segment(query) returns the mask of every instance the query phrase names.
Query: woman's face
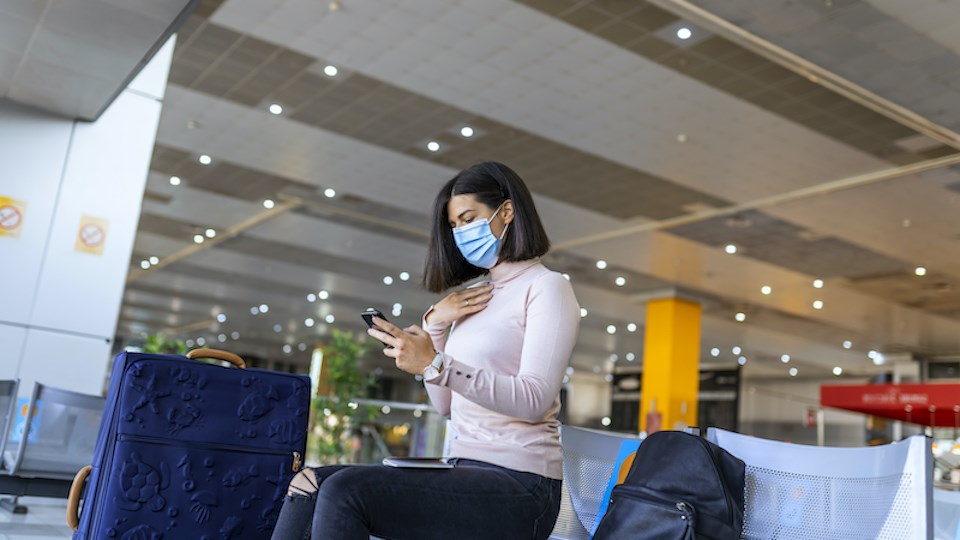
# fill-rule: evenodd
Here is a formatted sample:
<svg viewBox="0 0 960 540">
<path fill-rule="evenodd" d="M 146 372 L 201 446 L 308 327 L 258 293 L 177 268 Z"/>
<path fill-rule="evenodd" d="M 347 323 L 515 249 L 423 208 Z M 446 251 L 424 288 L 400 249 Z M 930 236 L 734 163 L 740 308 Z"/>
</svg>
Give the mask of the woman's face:
<svg viewBox="0 0 960 540">
<path fill-rule="evenodd" d="M 485 218 L 489 220 L 496 210 L 490 208 L 478 201 L 474 194 L 463 194 L 452 196 L 447 206 L 447 214 L 451 228 L 461 227 L 479 219 Z M 508 199 L 490 223 L 492 233 L 499 238 L 502 234 L 506 224 L 512 222 L 514 216 L 512 205 L 512 201 Z"/>
</svg>

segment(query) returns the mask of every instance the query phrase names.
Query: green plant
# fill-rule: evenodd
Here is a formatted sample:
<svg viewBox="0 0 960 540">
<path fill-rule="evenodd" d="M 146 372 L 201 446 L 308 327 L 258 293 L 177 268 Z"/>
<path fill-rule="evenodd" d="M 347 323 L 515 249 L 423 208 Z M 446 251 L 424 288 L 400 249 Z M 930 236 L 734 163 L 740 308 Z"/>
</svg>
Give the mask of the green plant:
<svg viewBox="0 0 960 540">
<path fill-rule="evenodd" d="M 187 347 L 184 341 L 169 338 L 162 333 L 148 335 L 142 348 L 142 352 L 153 354 L 174 354 L 185 355 L 187 351 Z"/>
<path fill-rule="evenodd" d="M 330 342 L 322 348 L 323 376 L 320 391 L 321 395 L 315 397 L 311 405 L 313 424 L 308 442 L 308 459 L 325 464 L 350 463 L 354 452 L 349 447 L 361 423 L 373 421 L 377 415 L 376 407 L 359 405 L 355 400 L 366 396 L 368 391 L 376 382 L 375 376 L 364 374 L 360 366 L 360 360 L 377 346 L 366 340 L 358 340 L 353 333 L 333 330 Z"/>
</svg>

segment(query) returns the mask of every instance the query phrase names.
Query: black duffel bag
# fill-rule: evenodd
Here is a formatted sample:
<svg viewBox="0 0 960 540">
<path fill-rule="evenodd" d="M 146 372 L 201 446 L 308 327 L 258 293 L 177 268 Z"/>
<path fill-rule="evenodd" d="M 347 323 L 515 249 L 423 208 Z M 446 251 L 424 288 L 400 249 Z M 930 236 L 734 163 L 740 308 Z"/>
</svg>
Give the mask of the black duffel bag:
<svg viewBox="0 0 960 540">
<path fill-rule="evenodd" d="M 737 540 L 743 528 L 745 471 L 744 463 L 721 448 L 697 436 L 679 431 L 660 431 L 649 436 L 641 444 L 624 482 L 613 489 L 608 508 L 594 536 L 594 540 Z"/>
</svg>

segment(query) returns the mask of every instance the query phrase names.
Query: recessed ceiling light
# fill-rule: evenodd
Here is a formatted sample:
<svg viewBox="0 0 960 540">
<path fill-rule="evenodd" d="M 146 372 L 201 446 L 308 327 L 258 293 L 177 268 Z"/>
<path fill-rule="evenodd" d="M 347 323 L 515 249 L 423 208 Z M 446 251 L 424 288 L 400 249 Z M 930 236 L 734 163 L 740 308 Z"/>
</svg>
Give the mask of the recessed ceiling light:
<svg viewBox="0 0 960 540">
<path fill-rule="evenodd" d="M 824 284 L 823 280 L 819 279 L 815 279 L 813 282 L 813 287 L 816 288 L 823 288 Z"/>
<path fill-rule="evenodd" d="M 596 373 L 600 373 L 602 370 L 600 366 L 594 366 L 593 368 L 593 372 Z"/>
<path fill-rule="evenodd" d="M 624 277 L 620 276 L 615 279 L 615 284 L 618 286 L 624 286 L 626 282 L 626 281 Z"/>
<path fill-rule="evenodd" d="M 205 232 L 206 237 L 210 238 L 214 238 L 216 235 L 216 231 L 211 228 L 207 228 Z"/>
<path fill-rule="evenodd" d="M 269 306 L 266 304 L 261 304 L 259 307 L 259 311 L 262 313 L 267 313 L 269 310 Z"/>
<path fill-rule="evenodd" d="M 607 333 L 612 335 L 616 333 L 617 329 L 615 325 L 608 325 L 606 328 Z"/>
<path fill-rule="evenodd" d="M 746 319 L 746 314 L 742 312 L 739 312 L 735 314 L 735 320 L 738 322 L 744 322 Z"/>
<path fill-rule="evenodd" d="M 824 304 L 823 301 L 819 300 L 815 300 L 814 302 L 813 300 L 812 306 L 813 308 L 818 310 L 822 309 Z"/>
<path fill-rule="evenodd" d="M 411 278 L 409 273 L 404 271 L 405 272 L 400 272 L 399 277 L 400 281 L 407 281 Z"/>
<path fill-rule="evenodd" d="M 199 162 L 204 165 L 208 165 L 212 163 L 212 158 L 208 155 L 204 154 L 199 156 Z"/>
<path fill-rule="evenodd" d="M 272 114 L 277 115 L 281 114 L 283 111 L 283 109 L 281 105 L 274 103 L 269 106 L 269 110 Z"/>
<path fill-rule="evenodd" d="M 626 353 L 625 357 L 627 361 L 634 361 L 635 359 L 635 354 L 631 352 L 627 352 L 629 353 Z"/>
<path fill-rule="evenodd" d="M 327 76 L 332 77 L 336 76 L 339 72 L 338 70 L 335 66 L 331 65 L 328 65 L 324 67 L 324 72 Z"/>
<path fill-rule="evenodd" d="M 872 359 L 876 357 L 879 353 L 875 350 L 869 350 L 867 354 L 868 357 Z"/>
<path fill-rule="evenodd" d="M 235 331 L 231 333 L 231 338 L 234 340 L 236 340 L 240 338 L 240 333 L 237 331 Z"/>
<path fill-rule="evenodd" d="M 741 347 L 737 346 L 734 346 L 731 350 L 732 354 L 737 355 L 739 355 L 742 351 Z"/>
<path fill-rule="evenodd" d="M 306 318 L 304 322 L 305 326 L 309 328 L 313 327 L 315 324 L 315 320 L 312 318 Z"/>
<path fill-rule="evenodd" d="M 150 268 L 151 264 L 146 260 L 142 260 L 140 263 L 140 267 L 145 270 Z"/>
<path fill-rule="evenodd" d="M 785 354 L 781 355 L 781 362 L 784 363 L 789 363 L 791 359 L 791 358 L 789 354 Z"/>
<path fill-rule="evenodd" d="M 194 341 L 191 339 L 189 339 L 185 341 L 185 345 L 189 348 L 192 348 L 194 345 Z"/>
<path fill-rule="evenodd" d="M 149 261 L 151 265 L 155 265 L 159 263 L 159 258 L 155 256 L 151 256 L 149 259 Z"/>
<path fill-rule="evenodd" d="M 226 315 L 222 313 L 220 314 L 218 314 L 216 318 L 219 323 L 225 323 L 227 319 Z"/>
<path fill-rule="evenodd" d="M 223 343 L 224 342 L 227 340 L 227 336 L 225 334 L 221 333 L 222 334 L 219 334 L 217 338 L 219 342 Z"/>
<path fill-rule="evenodd" d="M 927 270 L 925 267 L 919 266 L 920 267 L 916 267 L 914 271 L 915 275 L 920 276 L 925 276 L 927 272 Z"/>
<path fill-rule="evenodd" d="M 772 292 L 772 287 L 768 286 L 769 285 L 765 285 L 761 287 L 761 293 L 764 295 L 770 295 Z"/>
<path fill-rule="evenodd" d="M 793 377 L 797 376 L 798 372 L 798 369 L 795 367 L 791 367 L 789 371 L 789 375 Z"/>
<path fill-rule="evenodd" d="M 737 252 L 737 248 L 736 246 L 732 244 L 727 244 L 724 249 L 727 254 L 736 254 Z"/>
<path fill-rule="evenodd" d="M 193 238 L 195 243 L 199 244 L 203 243 L 205 239 L 203 235 L 199 234 L 195 234 Z"/>
<path fill-rule="evenodd" d="M 744 356 L 740 356 L 738 359 L 738 364 L 742 366 L 746 364 L 747 362 L 747 358 Z"/>
<path fill-rule="evenodd" d="M 292 348 L 291 345 L 287 344 L 286 344 L 284 345 L 283 345 L 282 349 L 284 353 L 289 354 L 292 352 Z"/>
<path fill-rule="evenodd" d="M 181 180 L 182 179 L 177 176 L 171 176 L 169 180 L 169 183 L 174 186 L 178 186 L 181 184 Z"/>
<path fill-rule="evenodd" d="M 196 341 L 197 345 L 202 346 L 206 344 L 206 342 L 205 338 L 201 337 L 198 337 Z"/>
<path fill-rule="evenodd" d="M 334 323 L 336 319 L 334 315 L 333 314 L 329 314 L 325 317 L 325 321 L 330 324 Z"/>
<path fill-rule="evenodd" d="M 637 326 L 635 323 L 629 323 L 628 322 L 627 327 L 628 332 L 632 332 L 631 333 L 636 331 L 638 327 Z"/>
<path fill-rule="evenodd" d="M 326 290 L 322 290 L 317 293 L 318 298 L 322 300 L 325 300 L 329 298 L 329 294 Z"/>
<path fill-rule="evenodd" d="M 684 40 L 688 40 L 692 35 L 692 31 L 686 27 L 682 27 L 677 30 L 676 34 L 679 39 Z"/>
<path fill-rule="evenodd" d="M 720 349 L 715 347 L 710 350 L 710 352 L 711 356 L 716 357 L 718 357 L 720 354 Z"/>
<path fill-rule="evenodd" d="M 393 278 L 390 276 L 385 276 L 383 279 L 383 283 L 386 285 L 391 285 L 393 282 Z"/>
<path fill-rule="evenodd" d="M 299 343 L 298 346 L 298 350 L 303 351 L 304 351 L 307 349 L 307 345 L 304 343 Z"/>
<path fill-rule="evenodd" d="M 426 146 L 427 146 L 428 151 L 435 152 L 439 151 L 440 147 L 439 143 L 435 141 L 429 141 Z"/>
<path fill-rule="evenodd" d="M 311 293 L 310 292 L 307 296 L 307 300 L 312 303 L 316 301 L 317 300 L 317 296 L 315 294 Z"/>
<path fill-rule="evenodd" d="M 834 367 L 832 371 L 835 376 L 837 376 L 841 375 L 843 371 L 841 367 L 837 366 L 838 367 Z"/>
<path fill-rule="evenodd" d="M 883 365 L 885 362 L 885 357 L 881 354 L 877 353 L 872 359 L 874 365 Z"/>
<path fill-rule="evenodd" d="M 606 416 L 603 416 L 601 420 L 601 424 L 606 427 L 606 426 L 610 426 L 610 425 L 612 421 L 610 417 Z"/>
<path fill-rule="evenodd" d="M 252 315 L 256 315 L 259 314 L 259 308 L 256 306 L 254 306 L 250 308 L 250 312 Z"/>
<path fill-rule="evenodd" d="M 263 206 L 268 209 L 272 209 L 275 205 L 274 201 L 270 199 L 267 199 L 263 201 Z"/>
<path fill-rule="evenodd" d="M 273 329 L 275 333 L 279 333 L 282 332 L 282 326 L 279 324 L 275 324 L 273 328 Z"/>
<path fill-rule="evenodd" d="M 324 195 L 328 198 L 332 198 L 336 196 L 336 191 L 332 188 L 326 188 L 324 191 Z"/>
<path fill-rule="evenodd" d="M 461 128 L 460 132 L 462 136 L 468 138 L 473 136 L 474 135 L 474 131 L 472 127 L 469 126 L 465 126 Z"/>
<path fill-rule="evenodd" d="M 617 362 L 619 359 L 619 355 L 618 355 L 615 353 L 614 353 L 609 356 L 609 360 L 613 362 Z"/>
<path fill-rule="evenodd" d="M 687 142 L 688 138 L 686 134 L 677 134 L 677 142 L 682 143 L 683 143 Z"/>
<path fill-rule="evenodd" d="M 844 349 L 851 349 L 852 347 L 852 342 L 848 340 L 847 340 L 843 342 L 842 345 Z"/>
<path fill-rule="evenodd" d="M 588 314 L 588 310 L 585 308 L 580 308 L 580 314 L 581 318 L 586 317 Z"/>
<path fill-rule="evenodd" d="M 608 265 L 606 261 L 604 260 L 598 260 L 596 263 L 596 268 L 601 269 L 601 270 L 606 269 Z"/>
<path fill-rule="evenodd" d="M 392 307 L 393 310 L 402 310 L 403 307 L 401 303 L 395 303 Z"/>
</svg>

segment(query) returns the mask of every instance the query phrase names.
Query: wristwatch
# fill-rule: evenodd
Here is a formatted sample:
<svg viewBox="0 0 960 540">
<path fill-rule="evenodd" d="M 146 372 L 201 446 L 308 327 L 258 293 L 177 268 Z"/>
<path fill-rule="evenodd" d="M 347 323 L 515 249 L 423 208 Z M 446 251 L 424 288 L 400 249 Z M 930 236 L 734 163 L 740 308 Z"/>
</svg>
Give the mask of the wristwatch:
<svg viewBox="0 0 960 540">
<path fill-rule="evenodd" d="M 422 376 L 424 380 L 429 379 L 437 377 L 443 370 L 443 357 L 441 353 L 437 352 L 431 364 L 426 367 L 423 372 Z"/>
</svg>

